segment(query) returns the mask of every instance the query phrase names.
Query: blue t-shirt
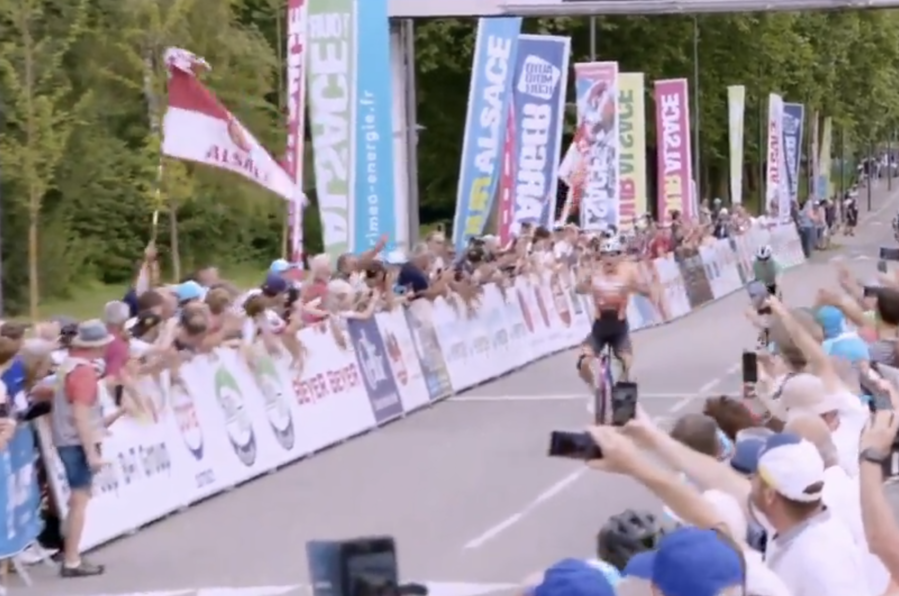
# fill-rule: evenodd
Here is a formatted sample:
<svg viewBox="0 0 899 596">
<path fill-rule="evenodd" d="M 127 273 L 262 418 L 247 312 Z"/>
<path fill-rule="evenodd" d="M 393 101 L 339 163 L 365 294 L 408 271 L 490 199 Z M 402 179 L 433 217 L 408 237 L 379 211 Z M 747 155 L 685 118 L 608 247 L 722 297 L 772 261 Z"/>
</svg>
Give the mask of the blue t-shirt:
<svg viewBox="0 0 899 596">
<path fill-rule="evenodd" d="M 16 396 L 21 392 L 25 390 L 26 371 L 24 361 L 21 356 L 16 356 L 9 367 L 0 375 L 0 379 L 6 386 L 10 404 L 16 403 Z"/>
<path fill-rule="evenodd" d="M 822 347 L 827 355 L 847 360 L 854 365 L 870 360 L 868 345 L 855 333 L 847 332 L 826 340 L 822 343 Z"/>
<path fill-rule="evenodd" d="M 416 293 L 426 291 L 429 287 L 429 281 L 427 275 L 414 265 L 410 263 L 406 263 L 401 267 L 399 275 L 397 279 L 397 285 L 405 287 Z"/>
</svg>

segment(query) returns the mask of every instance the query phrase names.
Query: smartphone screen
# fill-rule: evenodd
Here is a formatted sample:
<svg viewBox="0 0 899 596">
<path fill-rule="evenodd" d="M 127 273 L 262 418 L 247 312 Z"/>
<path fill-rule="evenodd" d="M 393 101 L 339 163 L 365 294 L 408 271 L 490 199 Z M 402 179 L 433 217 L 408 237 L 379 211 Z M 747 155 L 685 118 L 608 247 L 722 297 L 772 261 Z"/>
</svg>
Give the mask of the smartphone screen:
<svg viewBox="0 0 899 596">
<path fill-rule="evenodd" d="M 881 247 L 879 251 L 879 258 L 884 261 L 899 261 L 899 248 L 889 247 Z"/>
<path fill-rule="evenodd" d="M 744 383 L 758 383 L 758 365 L 757 354 L 754 352 L 744 352 L 742 355 L 742 377 Z"/>
<path fill-rule="evenodd" d="M 886 260 L 879 260 L 877 263 L 877 270 L 882 273 L 887 273 L 888 269 Z"/>
<path fill-rule="evenodd" d="M 550 439 L 550 443 L 548 455 L 551 457 L 560 457 L 581 460 L 602 459 L 602 452 L 589 435 L 585 432 L 552 431 Z"/>
<path fill-rule="evenodd" d="M 341 542 L 314 540 L 306 543 L 307 564 L 312 585 L 313 596 L 342 596 L 343 590 L 340 563 Z"/>
<path fill-rule="evenodd" d="M 395 542 L 392 538 L 368 538 L 344 543 L 343 548 L 344 576 L 347 589 L 346 594 L 353 596 L 390 596 L 395 593 L 399 581 L 398 560 L 396 551 Z"/>
<path fill-rule="evenodd" d="M 638 395 L 638 389 L 637 384 L 626 382 L 617 382 L 611 392 L 612 414 L 612 424 L 615 426 L 623 426 L 636 417 L 636 410 Z"/>
</svg>

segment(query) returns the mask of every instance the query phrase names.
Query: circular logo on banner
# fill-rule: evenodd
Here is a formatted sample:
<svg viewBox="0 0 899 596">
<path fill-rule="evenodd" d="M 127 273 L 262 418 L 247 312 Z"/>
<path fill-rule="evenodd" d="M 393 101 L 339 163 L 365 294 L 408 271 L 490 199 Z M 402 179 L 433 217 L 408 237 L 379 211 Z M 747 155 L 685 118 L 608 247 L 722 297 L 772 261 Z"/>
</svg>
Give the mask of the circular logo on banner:
<svg viewBox="0 0 899 596">
<path fill-rule="evenodd" d="M 541 293 L 539 287 L 535 286 L 534 289 L 534 293 L 539 312 L 543 320 L 545 327 L 549 328 L 550 324 L 548 313 Z"/>
<path fill-rule="evenodd" d="M 553 296 L 555 308 L 558 315 L 561 320 L 566 327 L 571 327 L 572 317 L 564 291 L 557 277 L 553 276 L 551 279 L 551 291 Z"/>
<path fill-rule="evenodd" d="M 236 380 L 230 372 L 220 365 L 215 374 L 214 383 L 216 397 L 225 419 L 225 427 L 230 441 L 238 458 L 245 466 L 250 467 L 256 462 L 257 450 L 255 437 L 250 417 L 245 407 L 244 398 Z"/>
<path fill-rule="evenodd" d="M 532 333 L 534 332 L 534 326 L 528 306 L 523 294 L 520 290 L 516 290 L 516 292 L 525 324 L 529 332 Z"/>
<path fill-rule="evenodd" d="M 289 451 L 295 446 L 295 434 L 289 405 L 284 398 L 281 381 L 272 358 L 267 355 L 256 356 L 253 370 L 256 383 L 263 397 L 265 404 L 267 419 L 278 443 L 285 450 Z"/>
<path fill-rule="evenodd" d="M 174 414 L 185 446 L 196 460 L 202 460 L 204 453 L 204 439 L 199 422 L 194 400 L 190 390 L 182 380 L 173 377 L 170 384 L 169 397 Z"/>
</svg>

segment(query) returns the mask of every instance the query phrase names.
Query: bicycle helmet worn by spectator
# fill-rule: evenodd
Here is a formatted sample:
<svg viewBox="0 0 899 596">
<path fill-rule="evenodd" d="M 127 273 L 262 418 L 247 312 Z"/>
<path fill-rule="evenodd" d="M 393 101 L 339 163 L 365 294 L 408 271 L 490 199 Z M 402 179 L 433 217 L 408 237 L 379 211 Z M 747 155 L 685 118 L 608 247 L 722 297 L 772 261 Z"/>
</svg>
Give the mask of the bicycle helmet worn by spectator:
<svg viewBox="0 0 899 596">
<path fill-rule="evenodd" d="M 609 518 L 600 530 L 597 539 L 597 550 L 599 558 L 620 570 L 624 569 L 630 559 L 635 555 L 655 549 L 658 542 L 664 534 L 663 528 L 652 513 L 641 511 L 627 510 Z"/>
<path fill-rule="evenodd" d="M 756 253 L 756 257 L 760 260 L 765 260 L 769 259 L 772 255 L 772 248 L 768 245 L 762 245 L 758 247 Z"/>
<path fill-rule="evenodd" d="M 622 248 L 620 243 L 617 238 L 607 238 L 602 241 L 600 245 L 599 252 L 602 254 L 616 254 L 621 252 Z"/>
</svg>

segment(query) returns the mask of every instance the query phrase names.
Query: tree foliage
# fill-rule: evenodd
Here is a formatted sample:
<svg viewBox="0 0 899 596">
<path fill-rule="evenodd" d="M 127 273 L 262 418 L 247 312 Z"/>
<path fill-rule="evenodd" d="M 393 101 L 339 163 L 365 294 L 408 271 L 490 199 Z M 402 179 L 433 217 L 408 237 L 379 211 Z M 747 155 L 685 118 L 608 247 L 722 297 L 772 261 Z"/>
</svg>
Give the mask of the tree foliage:
<svg viewBox="0 0 899 596">
<path fill-rule="evenodd" d="M 158 242 L 163 251 L 171 247 L 176 231 L 183 271 L 205 263 L 260 262 L 280 252 L 285 206 L 281 200 L 236 177 L 190 164 L 162 161 L 164 174 L 160 185 L 158 121 L 164 105 L 165 74 L 159 57 L 167 45 L 181 46 L 205 57 L 214 68 L 205 80 L 264 145 L 279 156 L 285 140 L 283 52 L 285 2 L 278 0 L 0 0 L 0 179 L 4 293 L 7 311 L 26 307 L 30 279 L 42 298 L 64 295 L 75 286 L 95 281 L 120 283 L 132 276 L 132 265 L 151 235 L 152 212 L 161 211 Z M 727 85 L 747 85 L 745 149 L 748 172 L 759 171 L 759 124 L 766 116 L 767 93 L 776 92 L 833 118 L 848 147 L 862 147 L 890 136 L 899 119 L 899 12 L 845 12 L 712 15 L 698 17 L 702 185 L 710 194 L 725 193 L 727 174 Z M 476 25 L 476 19 L 441 19 L 416 23 L 418 121 L 426 127 L 419 145 L 421 220 L 425 223 L 452 219 Z M 623 71 L 645 72 L 647 83 L 647 145 L 656 145 L 650 83 L 657 78 L 693 77 L 693 16 L 597 17 L 597 59 L 618 60 Z M 589 18 L 527 19 L 526 31 L 572 36 L 572 62 L 589 60 Z M 306 219 L 308 247 L 315 251 L 319 232 L 309 165 L 305 185 L 314 204 Z M 37 222 L 34 271 L 28 268 L 29 225 Z M 757 186 L 756 176 L 745 177 L 749 193 Z M 29 76 L 29 59 L 37 67 Z"/>
</svg>

